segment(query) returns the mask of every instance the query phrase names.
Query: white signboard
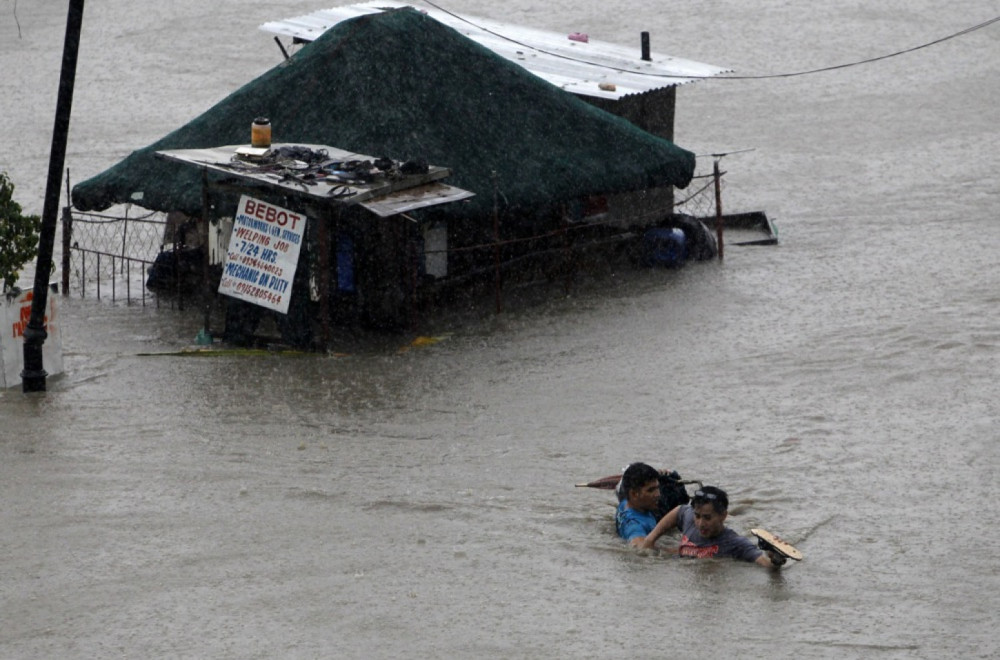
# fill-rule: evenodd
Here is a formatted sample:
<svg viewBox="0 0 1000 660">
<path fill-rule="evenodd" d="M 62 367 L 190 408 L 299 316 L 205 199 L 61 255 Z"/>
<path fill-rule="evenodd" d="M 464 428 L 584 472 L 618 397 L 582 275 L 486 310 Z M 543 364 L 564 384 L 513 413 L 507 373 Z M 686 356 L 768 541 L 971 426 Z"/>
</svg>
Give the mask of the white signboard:
<svg viewBox="0 0 1000 660">
<path fill-rule="evenodd" d="M 220 281 L 219 293 L 286 314 L 292 292 L 292 286 L 307 220 L 305 216 L 245 195 L 241 199 L 236 214 Z"/>
<path fill-rule="evenodd" d="M 16 296 L 0 296 L 0 356 L 0 387 L 5 388 L 13 387 L 21 384 L 21 372 L 23 368 L 24 332 L 30 319 L 33 296 L 33 291 L 27 289 Z M 48 336 L 42 346 L 43 368 L 49 376 L 63 372 L 63 363 L 61 345 L 60 323 L 56 315 L 56 297 L 51 290 L 47 296 L 47 313 L 43 321 Z"/>
</svg>

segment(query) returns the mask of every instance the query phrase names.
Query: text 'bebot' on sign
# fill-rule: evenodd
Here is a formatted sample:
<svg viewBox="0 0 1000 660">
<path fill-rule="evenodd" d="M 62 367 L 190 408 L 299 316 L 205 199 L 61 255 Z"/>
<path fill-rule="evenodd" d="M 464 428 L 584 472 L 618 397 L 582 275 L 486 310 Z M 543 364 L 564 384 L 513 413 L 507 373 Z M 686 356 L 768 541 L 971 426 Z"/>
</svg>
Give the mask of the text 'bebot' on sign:
<svg viewBox="0 0 1000 660">
<path fill-rule="evenodd" d="M 265 202 L 244 196 L 242 212 L 270 223 L 283 227 L 291 223 L 290 229 L 296 230 L 298 222 L 303 219 L 303 216 L 278 207 L 273 206 Z"/>
</svg>

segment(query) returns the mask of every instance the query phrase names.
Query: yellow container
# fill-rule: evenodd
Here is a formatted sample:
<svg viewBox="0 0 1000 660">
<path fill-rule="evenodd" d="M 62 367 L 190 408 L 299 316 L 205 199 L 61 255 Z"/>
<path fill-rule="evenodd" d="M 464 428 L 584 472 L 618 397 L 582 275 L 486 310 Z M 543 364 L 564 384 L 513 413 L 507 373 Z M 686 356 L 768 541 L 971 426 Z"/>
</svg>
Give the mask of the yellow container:
<svg viewBox="0 0 1000 660">
<path fill-rule="evenodd" d="M 260 117 L 253 121 L 251 129 L 251 146 L 257 148 L 266 148 L 271 146 L 271 125 L 268 118 Z"/>
</svg>

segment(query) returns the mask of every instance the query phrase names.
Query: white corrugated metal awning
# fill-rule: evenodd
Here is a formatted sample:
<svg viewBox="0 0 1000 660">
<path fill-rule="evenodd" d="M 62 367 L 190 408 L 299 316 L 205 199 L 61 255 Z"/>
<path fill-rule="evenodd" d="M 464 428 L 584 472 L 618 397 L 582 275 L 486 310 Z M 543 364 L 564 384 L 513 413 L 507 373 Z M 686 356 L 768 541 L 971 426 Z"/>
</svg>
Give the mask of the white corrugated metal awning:
<svg viewBox="0 0 1000 660">
<path fill-rule="evenodd" d="M 730 71 L 720 67 L 655 53 L 650 53 L 651 61 L 643 61 L 638 47 L 632 48 L 595 40 L 581 41 L 570 39 L 570 35 L 522 27 L 471 16 L 450 14 L 442 11 L 418 9 L 424 13 L 556 86 L 576 94 L 616 100 L 625 96 L 683 84 Z M 314 40 L 331 27 L 345 20 L 385 10 L 411 6 L 407 3 L 390 0 L 377 0 L 370 2 L 317 11 L 307 15 L 265 23 L 260 29 L 274 34 L 308 42 Z"/>
</svg>

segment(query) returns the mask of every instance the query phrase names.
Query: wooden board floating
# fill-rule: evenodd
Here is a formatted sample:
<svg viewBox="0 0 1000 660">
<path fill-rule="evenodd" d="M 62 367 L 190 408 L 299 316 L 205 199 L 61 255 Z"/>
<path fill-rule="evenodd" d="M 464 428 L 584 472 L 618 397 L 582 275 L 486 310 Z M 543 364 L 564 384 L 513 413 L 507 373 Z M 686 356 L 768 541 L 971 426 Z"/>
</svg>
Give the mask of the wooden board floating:
<svg viewBox="0 0 1000 660">
<path fill-rule="evenodd" d="M 750 533 L 757 537 L 767 549 L 772 549 L 785 557 L 798 561 L 803 560 L 803 554 L 796 548 L 779 537 L 761 528 L 750 529 Z"/>
</svg>

